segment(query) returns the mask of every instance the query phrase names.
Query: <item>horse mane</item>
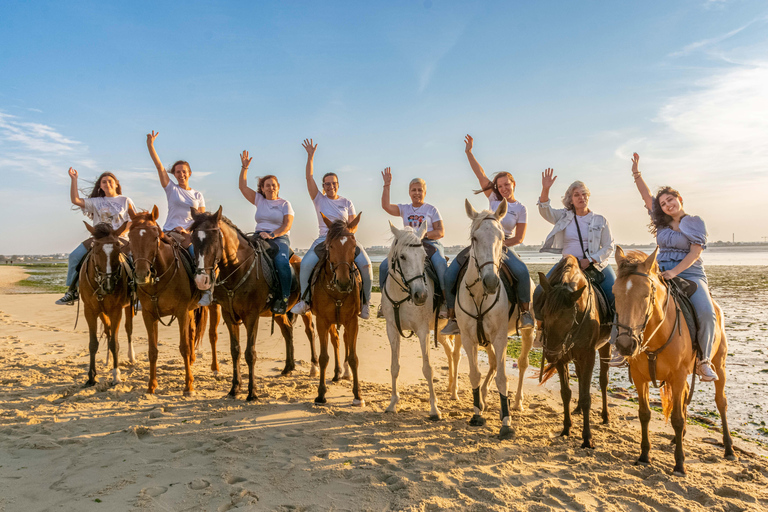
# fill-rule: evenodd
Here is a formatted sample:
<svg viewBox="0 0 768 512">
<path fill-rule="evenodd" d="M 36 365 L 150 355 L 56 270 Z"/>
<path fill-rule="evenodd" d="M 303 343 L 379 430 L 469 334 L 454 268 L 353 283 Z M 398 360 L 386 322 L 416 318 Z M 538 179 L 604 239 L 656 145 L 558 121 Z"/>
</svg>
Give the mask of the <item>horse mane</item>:
<svg viewBox="0 0 768 512">
<path fill-rule="evenodd" d="M 395 255 L 399 254 L 404 246 L 417 244 L 421 245 L 421 242 L 416 235 L 414 228 L 407 226 L 400 232 L 400 236 L 395 236 L 387 257 L 391 263 Z"/>
<path fill-rule="evenodd" d="M 564 277 L 569 276 L 577 272 L 577 265 L 575 260 L 567 257 L 560 260 L 553 270 L 549 280 L 552 285 L 564 283 Z"/>
<path fill-rule="evenodd" d="M 216 216 L 216 212 L 203 212 L 194 217 L 193 222 L 187 230 L 191 232 L 198 228 L 205 222 L 212 220 Z M 226 216 L 222 216 L 220 221 L 232 229 L 241 237 L 246 241 L 250 243 L 250 238 Z"/>
<path fill-rule="evenodd" d="M 336 219 L 329 228 L 325 241 L 326 247 L 329 247 L 332 242 L 341 237 L 345 235 L 349 235 L 347 221 L 342 219 Z"/>
<path fill-rule="evenodd" d="M 574 303 L 571 295 L 573 291 L 569 285 L 570 281 L 564 280 L 568 277 L 578 273 L 578 267 L 575 259 L 567 257 L 560 260 L 553 270 L 551 277 L 549 279 L 550 285 L 550 289 L 546 295 L 546 299 L 544 305 L 544 310 L 545 314 L 552 314 L 563 309 L 572 307 Z"/>
<path fill-rule="evenodd" d="M 618 265 L 618 278 L 626 277 L 634 272 L 637 272 L 640 265 L 644 263 L 648 257 L 648 255 L 641 251 L 634 250 L 626 252 L 625 259 Z M 658 273 L 658 264 L 655 260 L 650 270 L 650 273 Z"/>
<path fill-rule="evenodd" d="M 221 221 L 226 225 L 232 229 L 241 237 L 250 244 L 250 238 L 226 216 L 222 216 Z"/>
<path fill-rule="evenodd" d="M 97 240 L 102 238 L 106 238 L 112 234 L 112 226 L 106 223 L 99 223 L 93 226 L 94 230 L 92 234 L 93 238 Z"/>
</svg>

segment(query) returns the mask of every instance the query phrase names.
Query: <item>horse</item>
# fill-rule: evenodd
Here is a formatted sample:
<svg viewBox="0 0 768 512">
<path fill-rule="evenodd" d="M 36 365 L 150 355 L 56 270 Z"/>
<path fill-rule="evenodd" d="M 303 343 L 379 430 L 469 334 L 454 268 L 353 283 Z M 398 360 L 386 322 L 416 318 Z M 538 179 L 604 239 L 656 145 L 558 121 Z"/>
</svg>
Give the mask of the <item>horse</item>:
<svg viewBox="0 0 768 512">
<path fill-rule="evenodd" d="M 573 412 L 581 412 L 583 419 L 581 448 L 594 448 L 590 420 L 591 398 L 590 390 L 595 361 L 595 354 L 599 346 L 600 356 L 600 384 L 602 395 L 602 424 L 609 424 L 609 415 L 607 406 L 608 364 L 610 357 L 610 345 L 606 343 L 610 335 L 610 323 L 600 324 L 597 294 L 580 268 L 577 258 L 568 254 L 556 265 L 550 279 L 539 271 L 539 278 L 543 291 L 542 297 L 543 301 L 543 357 L 549 364 L 542 372 L 542 382 L 546 381 L 556 370 L 559 376 L 564 417 L 561 436 L 568 436 L 572 425 L 570 403 L 572 393 L 569 384 L 569 362 L 574 361 L 579 388 L 578 408 Z"/>
<path fill-rule="evenodd" d="M 177 318 L 180 340 L 180 351 L 185 367 L 185 386 L 183 392 L 185 396 L 194 396 L 194 379 L 191 368 L 196 358 L 195 350 L 203 335 L 203 331 L 208 315 L 208 308 L 198 308 L 197 303 L 201 296 L 192 283 L 181 259 L 185 250 L 174 240 L 164 234 L 156 221 L 158 217 L 158 209 L 156 204 L 151 211 L 136 213 L 130 205 L 128 211 L 131 221 L 129 233 L 130 246 L 134 261 L 137 293 L 142 306 L 142 316 L 147 331 L 150 372 L 147 393 L 153 394 L 157 388 L 158 322 L 168 326 Z M 168 325 L 162 321 L 162 316 L 172 315 Z"/>
<path fill-rule="evenodd" d="M 639 414 L 642 430 L 641 453 L 636 464 L 650 465 L 650 445 L 648 427 L 651 415 L 649 404 L 649 382 L 663 381 L 660 392 L 665 419 L 670 419 L 674 429 L 675 459 L 674 476 L 685 476 L 683 441 L 687 416 L 687 406 L 692 392 L 686 380 L 687 376 L 694 373 L 697 354 L 687 323 L 681 317 L 681 310 L 676 298 L 672 297 L 668 285 L 661 279 L 656 258 L 658 248 L 649 256 L 639 250 L 626 253 L 618 246 L 615 258 L 619 271 L 613 290 L 616 298 L 617 330 L 616 347 L 620 354 L 628 358 L 632 380 L 638 392 Z M 718 376 L 715 386 L 715 400 L 721 418 L 726 460 L 736 460 L 727 421 L 727 401 L 724 391 L 726 380 L 725 365 L 728 348 L 722 309 L 715 302 L 716 326 L 712 362 Z"/>
<path fill-rule="evenodd" d="M 458 286 L 456 316 L 461 334 L 461 341 L 467 354 L 470 368 L 470 380 L 473 390 L 474 413 L 469 423 L 472 426 L 484 426 L 485 420 L 482 414 L 486 407 L 487 389 L 490 379 L 496 374 L 496 383 L 501 403 L 500 417 L 502 422 L 499 438 L 506 439 L 513 436 L 507 393 L 507 380 L 505 363 L 509 332 L 516 328 L 519 314 L 519 309 L 510 317 L 510 307 L 513 303 L 508 296 L 499 276 L 505 234 L 500 221 L 507 213 L 507 202 L 503 199 L 495 212 L 487 210 L 478 213 L 466 199 L 465 202 L 466 215 L 472 220 L 470 249 L 467 269 Z M 533 343 L 533 328 L 521 330 L 522 340 L 521 354 L 518 361 L 519 373 L 517 392 L 513 410 L 521 410 L 523 400 L 523 377 L 528 366 L 528 355 Z M 481 388 L 480 384 L 481 376 L 477 358 L 479 345 L 483 345 L 488 353 L 490 368 Z"/>
<path fill-rule="evenodd" d="M 452 399 L 458 400 L 458 365 L 461 355 L 461 344 L 441 334 L 435 320 L 433 299 L 435 290 L 434 282 L 425 274 L 426 252 L 421 242 L 427 228 L 426 222 L 416 231 L 409 227 L 399 231 L 390 221 L 390 228 L 394 238 L 388 257 L 391 264 L 388 278 L 382 292 L 382 311 L 386 320 L 391 352 L 392 395 L 390 405 L 385 411 L 395 413 L 399 397 L 397 390 L 397 383 L 400 367 L 399 361 L 401 337 L 404 337 L 403 329 L 412 331 L 409 337 L 416 332 L 420 342 L 422 355 L 422 370 L 429 387 L 430 397 L 430 418 L 436 420 L 441 418 L 433 383 L 433 375 L 428 344 L 430 328 L 435 330 L 437 342 L 441 343 L 447 356 L 449 368 L 448 388 Z"/>
<path fill-rule="evenodd" d="M 239 340 L 240 323 L 245 324 L 247 340 L 245 358 L 249 371 L 247 402 L 256 400 L 254 367 L 256 356 L 255 344 L 258 331 L 259 317 L 272 317 L 281 330 L 286 346 L 286 363 L 281 375 L 289 375 L 295 368 L 293 340 L 293 323 L 289 314 L 273 315 L 270 309 L 271 290 L 266 274 L 265 261 L 266 255 L 257 249 L 249 240 L 230 220 L 223 216 L 221 207 L 214 213 L 201 212 L 192 206 L 193 224 L 189 227 L 197 261 L 195 283 L 199 290 L 213 289 L 213 296 L 220 305 L 229 334 L 233 368 L 232 386 L 228 395 L 234 397 L 239 393 L 242 381 L 239 366 L 241 348 Z M 311 315 L 307 312 L 303 317 L 312 352 L 313 364 L 316 360 L 313 341 L 314 337 L 311 327 Z M 288 304 L 289 309 L 297 302 L 300 291 L 296 290 L 291 293 Z M 298 276 L 300 260 L 295 256 L 290 262 Z"/>
<path fill-rule="evenodd" d="M 88 377 L 85 387 L 95 386 L 96 382 L 96 355 L 99 344 L 96 322 L 100 319 L 108 336 L 108 348 L 113 357 L 112 384 L 122 383 L 118 363 L 118 347 L 117 335 L 124 308 L 126 319 L 126 330 L 129 346 L 128 354 L 130 363 L 135 363 L 135 355 L 132 342 L 133 315 L 130 271 L 125 256 L 121 254 L 121 244 L 119 237 L 127 228 L 127 221 L 115 231 L 108 224 L 98 224 L 93 227 L 85 222 L 86 227 L 93 237 L 91 248 L 82 265 L 79 274 L 80 297 L 84 306 L 84 314 L 89 330 L 89 347 L 90 357 Z"/>
<path fill-rule="evenodd" d="M 329 357 L 327 344 L 330 336 L 336 356 L 336 366 L 333 382 L 338 381 L 340 372 L 338 351 L 339 341 L 339 327 L 344 326 L 345 363 L 351 369 L 353 384 L 353 406 L 364 406 L 366 402 L 361 398 L 358 374 L 358 359 L 356 353 L 361 282 L 354 262 L 356 243 L 354 234 L 358 227 L 362 213 L 345 221 L 341 219 L 332 222 L 321 213 L 322 218 L 329 229 L 324 243 L 327 255 L 316 270 L 318 278 L 312 282 L 312 309 L 315 314 L 320 345 L 320 379 L 317 396 L 314 401 L 317 405 L 326 403 L 326 390 L 325 376 Z"/>
</svg>

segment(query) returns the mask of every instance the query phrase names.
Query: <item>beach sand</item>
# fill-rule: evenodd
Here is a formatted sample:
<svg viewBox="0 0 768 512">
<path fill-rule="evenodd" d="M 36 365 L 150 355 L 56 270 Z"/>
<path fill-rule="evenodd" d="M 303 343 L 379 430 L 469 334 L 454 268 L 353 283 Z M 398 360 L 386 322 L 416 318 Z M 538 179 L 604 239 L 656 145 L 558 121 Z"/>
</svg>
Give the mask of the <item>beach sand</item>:
<svg viewBox="0 0 768 512">
<path fill-rule="evenodd" d="M 401 352 L 400 413 L 384 414 L 390 399 L 390 355 L 383 320 L 362 321 L 358 344 L 364 408 L 352 407 L 351 382 L 329 383 L 328 406 L 313 406 L 318 381 L 309 377 L 309 348 L 300 323 L 295 327 L 297 370 L 290 377 L 279 377 L 284 361 L 284 343 L 278 335 L 269 336 L 269 322 L 262 321 L 257 343 L 257 403 L 224 397 L 230 388 L 231 361 L 225 327 L 220 324 L 218 354 L 223 375 L 216 379 L 209 368 L 211 352 L 207 337 L 194 367 L 196 396 L 183 398 L 183 365 L 179 357 L 177 327 L 160 327 L 159 387 L 155 396 L 145 394 L 148 372 L 146 337 L 141 317 L 134 320 L 137 364 L 128 365 L 124 330 L 120 332 L 122 384 L 112 386 L 103 343 L 98 356 L 99 385 L 83 389 L 88 365 L 87 328 L 83 318 L 74 330 L 76 307 L 54 306 L 55 294 L 17 294 L 13 284 L 25 276 L 23 269 L 0 266 L 0 510 L 456 510 L 599 510 L 603 511 L 700 510 L 717 511 L 768 510 L 768 450 L 736 437 L 738 461 L 724 461 L 720 433 L 689 424 L 686 436 L 687 478 L 673 477 L 672 427 L 653 412 L 651 466 L 635 466 L 641 439 L 636 405 L 625 400 L 610 400 L 611 425 L 600 425 L 598 394 L 593 394 L 592 421 L 596 450 L 580 449 L 580 428 L 573 428 L 571 437 L 560 437 L 562 418 L 557 379 L 536 387 L 536 370 L 529 370 L 524 411 L 513 413 L 514 439 L 501 442 L 497 439 L 499 402 L 492 382 L 485 428 L 469 427 L 472 405 L 465 360 L 460 367 L 460 401 L 451 401 L 447 392 L 446 365 L 442 349 L 431 349 L 443 421 L 428 420 L 428 395 L 417 340 L 405 340 Z M 515 389 L 517 370 L 511 374 L 510 389 Z"/>
</svg>

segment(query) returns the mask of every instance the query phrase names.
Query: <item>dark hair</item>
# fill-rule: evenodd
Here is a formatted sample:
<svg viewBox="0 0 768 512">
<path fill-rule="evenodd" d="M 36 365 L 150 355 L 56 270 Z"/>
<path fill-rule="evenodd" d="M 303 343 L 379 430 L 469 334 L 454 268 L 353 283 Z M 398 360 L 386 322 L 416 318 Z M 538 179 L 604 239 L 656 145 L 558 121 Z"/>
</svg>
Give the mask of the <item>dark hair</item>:
<svg viewBox="0 0 768 512">
<path fill-rule="evenodd" d="M 321 183 L 324 183 L 325 178 L 329 176 L 333 176 L 337 178 L 337 182 L 338 181 L 338 177 L 336 173 L 331 172 L 327 172 L 329 173 L 324 174 L 322 178 Z"/>
<path fill-rule="evenodd" d="M 174 174 L 175 167 L 178 165 L 186 165 L 189 170 L 191 176 L 192 172 L 191 167 L 187 161 L 181 160 L 177 160 L 170 168 L 170 174 Z"/>
<path fill-rule="evenodd" d="M 516 183 L 514 178 L 512 174 L 508 172 L 497 172 L 493 177 L 491 181 L 482 188 L 474 191 L 475 194 L 479 194 L 491 190 L 493 194 L 497 195 L 496 199 L 501 200 L 503 198 L 498 189 L 498 180 L 502 177 L 507 177 L 512 182 L 514 191 Z"/>
<path fill-rule="evenodd" d="M 121 186 L 119 181 L 113 173 L 109 172 L 103 172 L 97 179 L 94 184 L 94 186 L 88 198 L 100 197 L 104 197 L 105 195 L 104 191 L 101 188 L 101 180 L 105 177 L 109 177 L 113 179 L 116 184 L 116 191 L 118 195 L 122 195 L 122 191 Z"/>
<path fill-rule="evenodd" d="M 669 226 L 673 219 L 663 211 L 659 203 L 660 196 L 667 194 L 671 195 L 679 199 L 682 206 L 682 197 L 678 191 L 668 186 L 664 186 L 658 190 L 653 200 L 651 216 L 652 220 L 649 226 L 649 231 L 654 235 L 656 235 L 659 229 Z"/>
<path fill-rule="evenodd" d="M 263 187 L 267 180 L 272 179 L 274 179 L 277 184 L 279 189 L 280 184 L 276 176 L 274 175 L 265 175 L 265 176 L 258 178 L 257 191 L 260 194 L 264 197 L 266 197 L 264 193 L 263 192 Z"/>
</svg>

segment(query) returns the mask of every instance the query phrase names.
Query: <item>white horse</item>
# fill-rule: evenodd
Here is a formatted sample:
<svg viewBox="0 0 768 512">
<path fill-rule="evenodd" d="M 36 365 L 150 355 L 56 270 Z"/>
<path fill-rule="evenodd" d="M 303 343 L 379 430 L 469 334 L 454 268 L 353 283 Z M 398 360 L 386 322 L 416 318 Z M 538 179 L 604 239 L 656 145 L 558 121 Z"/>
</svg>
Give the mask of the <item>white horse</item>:
<svg viewBox="0 0 768 512">
<path fill-rule="evenodd" d="M 411 331 L 417 335 L 420 341 L 423 363 L 422 370 L 430 390 L 430 418 L 437 420 L 441 418 L 433 383 L 433 371 L 430 361 L 429 339 L 430 329 L 434 329 L 437 334 L 437 339 L 444 349 L 449 363 L 449 378 L 448 387 L 452 399 L 458 400 L 457 378 L 461 344 L 439 333 L 439 326 L 435 326 L 435 316 L 433 307 L 434 283 L 425 273 L 426 253 L 421 242 L 427 227 L 427 222 L 423 222 L 418 232 L 409 227 L 399 230 L 390 223 L 390 228 L 395 237 L 388 255 L 390 265 L 389 274 L 382 292 L 382 309 L 387 325 L 387 332 L 391 348 L 392 398 L 386 412 L 396 412 L 399 395 L 397 391 L 397 383 L 400 367 L 399 359 L 401 338 L 403 331 Z"/>
<path fill-rule="evenodd" d="M 503 200 L 495 212 L 487 210 L 478 213 L 467 200 L 464 205 L 468 216 L 472 220 L 470 249 L 466 272 L 457 289 L 456 317 L 461 333 L 461 341 L 467 354 L 470 368 L 470 381 L 473 389 L 474 413 L 469 425 L 480 426 L 486 424 L 482 414 L 486 407 L 487 390 L 490 379 L 496 374 L 496 383 L 501 402 L 501 416 L 502 425 L 499 436 L 503 439 L 513 436 L 507 394 L 507 380 L 505 363 L 509 332 L 515 329 L 518 321 L 519 307 L 509 319 L 510 302 L 499 276 L 505 234 L 500 221 L 507 213 L 507 201 Z M 518 362 L 519 372 L 517 392 L 513 410 L 521 410 L 523 398 L 523 380 L 528 364 L 528 355 L 533 343 L 533 328 L 521 329 L 522 347 Z M 484 343 L 489 359 L 490 369 L 481 387 L 481 375 L 478 364 L 478 347 Z"/>
</svg>

